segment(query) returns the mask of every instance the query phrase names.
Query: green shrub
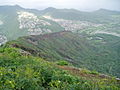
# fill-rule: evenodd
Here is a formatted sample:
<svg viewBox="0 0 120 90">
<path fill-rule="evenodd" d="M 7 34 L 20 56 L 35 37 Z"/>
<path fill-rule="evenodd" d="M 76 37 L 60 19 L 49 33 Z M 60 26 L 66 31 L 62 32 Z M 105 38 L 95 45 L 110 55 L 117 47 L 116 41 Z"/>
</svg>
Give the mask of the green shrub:
<svg viewBox="0 0 120 90">
<path fill-rule="evenodd" d="M 69 65 L 69 63 L 67 61 L 61 60 L 57 62 L 57 65 L 66 66 L 64 65 Z"/>
<path fill-rule="evenodd" d="M 87 74 L 91 73 L 90 72 L 90 71 L 86 69 L 82 69 L 81 72 Z"/>
<path fill-rule="evenodd" d="M 4 52 L 4 49 L 0 47 L 0 53 Z"/>
<path fill-rule="evenodd" d="M 96 71 L 90 71 L 90 74 L 98 75 L 100 74 Z"/>
</svg>

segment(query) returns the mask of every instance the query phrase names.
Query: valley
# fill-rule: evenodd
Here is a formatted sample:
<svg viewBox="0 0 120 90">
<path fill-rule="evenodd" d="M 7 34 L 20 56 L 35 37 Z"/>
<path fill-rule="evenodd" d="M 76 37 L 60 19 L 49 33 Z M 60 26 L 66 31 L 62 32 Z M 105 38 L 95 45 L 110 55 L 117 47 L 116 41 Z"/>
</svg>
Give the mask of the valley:
<svg viewBox="0 0 120 90">
<path fill-rule="evenodd" d="M 97 27 L 103 25 L 101 24 L 95 24 L 90 22 L 84 21 L 68 20 L 62 19 L 55 19 L 49 16 L 43 16 L 44 18 L 49 19 L 56 22 L 60 25 L 62 26 L 60 27 L 63 27 L 65 31 L 79 32 L 79 30 L 81 30 L 91 27 Z"/>
<path fill-rule="evenodd" d="M 17 6 L 1 6 L 0 11 L 0 33 L 4 35 L 5 35 L 8 40 L 13 40 L 19 38 L 17 37 L 32 35 L 38 35 L 48 33 L 63 31 L 71 31 L 77 33 L 75 32 L 82 34 L 97 34 L 97 32 L 108 32 L 113 33 L 110 35 L 114 35 L 118 36 L 120 27 L 119 22 L 120 24 L 119 17 L 119 12 L 115 12 L 107 10 L 102 9 L 92 12 L 83 12 L 75 10 L 69 9 L 62 9 L 48 8 L 44 10 L 39 11 L 35 10 L 25 9 L 21 7 L 16 5 Z M 8 13 L 9 15 L 8 7 L 11 11 L 11 15 L 7 16 Z M 65 15 L 69 15 L 69 19 L 67 16 Z M 6 10 L 6 12 L 2 12 L 5 10 Z M 61 14 L 63 14 L 62 16 L 61 18 Z M 11 34 L 9 33 L 14 32 Z M 14 36 L 14 37 L 11 36 L 15 35 Z M 15 23 L 14 25 L 12 24 Z M 102 13 L 103 12 L 105 13 Z"/>
<path fill-rule="evenodd" d="M 0 77 L 0 89 L 7 88 L 6 90 L 38 90 L 42 87 L 42 90 L 69 90 L 72 88 L 75 90 L 119 90 L 120 88 L 119 82 L 120 74 L 120 11 L 114 11 L 105 9 L 101 9 L 94 11 L 90 12 L 86 12 L 73 9 L 58 9 L 50 7 L 43 10 L 29 9 L 24 8 L 17 5 L 14 6 L 0 6 Z"/>
</svg>

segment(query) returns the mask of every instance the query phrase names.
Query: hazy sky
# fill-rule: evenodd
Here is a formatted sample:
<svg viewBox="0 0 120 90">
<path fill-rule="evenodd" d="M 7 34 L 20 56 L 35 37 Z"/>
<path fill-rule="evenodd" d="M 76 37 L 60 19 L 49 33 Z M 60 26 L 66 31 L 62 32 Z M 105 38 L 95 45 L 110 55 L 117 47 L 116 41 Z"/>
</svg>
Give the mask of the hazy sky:
<svg viewBox="0 0 120 90">
<path fill-rule="evenodd" d="M 48 7 L 63 8 L 73 8 L 78 9 L 84 11 L 82 10 L 90 11 L 88 10 L 92 11 L 90 10 L 96 10 L 100 8 L 104 8 L 107 9 L 120 11 L 120 0 L 0 0 L 0 5 L 12 5 L 17 4 L 21 6 L 26 8 L 30 8 L 43 9 Z"/>
</svg>

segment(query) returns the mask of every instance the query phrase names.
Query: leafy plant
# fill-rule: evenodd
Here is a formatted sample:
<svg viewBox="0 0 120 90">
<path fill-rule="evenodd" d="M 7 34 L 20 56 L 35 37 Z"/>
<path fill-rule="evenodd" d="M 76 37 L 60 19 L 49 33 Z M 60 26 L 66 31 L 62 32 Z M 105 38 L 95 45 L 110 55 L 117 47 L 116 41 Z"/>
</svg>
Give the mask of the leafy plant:
<svg viewBox="0 0 120 90">
<path fill-rule="evenodd" d="M 61 60 L 57 62 L 57 65 L 66 66 L 64 65 L 69 65 L 69 63 L 68 62 L 64 60 Z"/>
</svg>

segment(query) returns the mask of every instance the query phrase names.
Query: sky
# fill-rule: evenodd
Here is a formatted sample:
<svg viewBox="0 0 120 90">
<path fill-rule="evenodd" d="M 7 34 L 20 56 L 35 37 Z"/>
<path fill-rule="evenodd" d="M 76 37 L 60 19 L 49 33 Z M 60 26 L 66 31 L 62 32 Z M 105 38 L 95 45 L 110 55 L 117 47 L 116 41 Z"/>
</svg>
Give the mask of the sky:
<svg viewBox="0 0 120 90">
<path fill-rule="evenodd" d="M 48 7 L 61 8 L 68 8 L 68 9 L 72 8 L 77 9 L 83 11 L 92 11 L 97 10 L 101 8 L 112 10 L 120 11 L 120 0 L 0 0 L 0 5 L 16 5 L 16 4 L 21 6 L 25 8 L 27 8 L 40 9 L 38 10 L 44 9 Z"/>
</svg>

